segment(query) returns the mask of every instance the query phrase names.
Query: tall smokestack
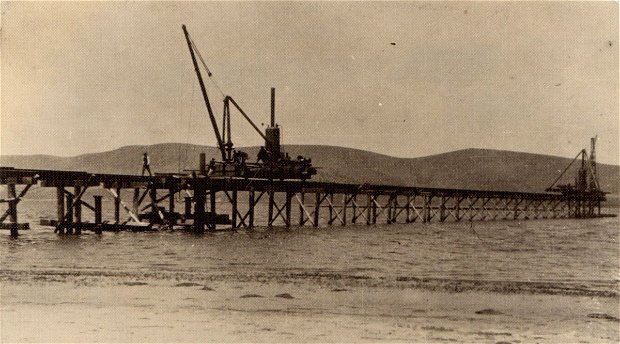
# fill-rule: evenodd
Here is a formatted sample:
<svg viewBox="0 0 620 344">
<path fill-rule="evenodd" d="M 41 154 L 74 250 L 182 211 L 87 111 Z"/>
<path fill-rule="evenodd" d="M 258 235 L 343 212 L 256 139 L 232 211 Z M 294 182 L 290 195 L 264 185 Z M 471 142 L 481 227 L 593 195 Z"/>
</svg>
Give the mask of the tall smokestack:
<svg viewBox="0 0 620 344">
<path fill-rule="evenodd" d="M 271 127 L 275 127 L 275 88 L 272 87 L 271 90 Z"/>
</svg>

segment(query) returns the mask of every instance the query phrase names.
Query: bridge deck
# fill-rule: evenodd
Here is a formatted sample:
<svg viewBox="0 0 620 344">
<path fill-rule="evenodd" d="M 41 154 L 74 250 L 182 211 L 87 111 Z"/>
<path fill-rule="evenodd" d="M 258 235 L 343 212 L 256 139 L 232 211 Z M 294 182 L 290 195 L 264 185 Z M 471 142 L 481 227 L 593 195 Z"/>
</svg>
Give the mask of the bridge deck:
<svg viewBox="0 0 620 344">
<path fill-rule="evenodd" d="M 267 195 L 267 226 L 292 224 L 292 203 L 297 202 L 298 225 L 313 224 L 353 223 L 364 218 L 367 224 L 376 224 L 379 217 L 385 217 L 387 223 L 421 221 L 469 220 L 550 218 L 563 217 L 600 217 L 600 207 L 605 198 L 602 192 L 525 192 L 478 190 L 387 185 L 332 183 L 315 181 L 230 178 L 211 178 L 186 174 L 160 174 L 149 176 L 92 173 L 76 171 L 21 169 L 0 166 L 0 185 L 7 185 L 8 197 L 2 201 L 10 205 L 0 221 L 9 220 L 12 234 L 16 235 L 21 225 L 17 221 L 17 205 L 32 185 L 57 188 L 57 219 L 54 223 L 57 232 L 79 233 L 82 228 L 99 231 L 103 228 L 102 213 L 102 196 L 94 196 L 94 205 L 82 199 L 87 188 L 106 188 L 114 199 L 114 229 L 123 228 L 120 213 L 121 205 L 130 216 L 130 220 L 141 226 L 145 223 L 172 226 L 188 220 L 195 230 L 214 229 L 217 224 L 230 224 L 232 228 L 242 227 L 253 228 L 256 224 L 254 213 L 263 195 Z M 186 193 L 183 215 L 175 211 L 174 196 L 182 190 Z M 82 225 L 82 206 L 94 211 L 95 224 Z M 132 207 L 127 206 L 121 199 L 121 189 L 133 189 Z M 223 207 L 226 202 L 226 211 L 231 212 L 232 220 L 226 215 L 217 215 L 217 207 Z M 238 201 L 242 193 L 246 195 L 247 203 Z M 306 201 L 307 194 L 315 194 L 311 202 Z M 321 208 L 328 208 L 328 214 L 321 215 Z M 21 192 L 17 193 L 16 185 L 24 186 Z M 161 207 L 163 200 L 168 200 L 168 207 Z M 223 197 L 224 202 L 216 198 L 217 193 Z M 140 206 L 146 198 L 148 205 Z M 241 211 L 241 202 L 246 209 Z"/>
</svg>

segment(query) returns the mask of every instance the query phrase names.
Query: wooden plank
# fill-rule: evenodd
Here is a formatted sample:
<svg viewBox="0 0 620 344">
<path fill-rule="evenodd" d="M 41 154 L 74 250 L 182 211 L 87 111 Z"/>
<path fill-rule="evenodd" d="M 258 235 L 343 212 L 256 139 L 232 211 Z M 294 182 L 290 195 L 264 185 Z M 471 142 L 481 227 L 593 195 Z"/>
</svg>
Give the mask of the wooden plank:
<svg viewBox="0 0 620 344">
<path fill-rule="evenodd" d="M 135 222 L 140 223 L 142 223 L 139 219 L 137 215 L 120 199 L 120 195 L 116 193 L 117 192 L 113 189 L 105 189 L 107 190 L 117 199 L 119 203 L 125 210 Z"/>
<path fill-rule="evenodd" d="M 16 230 L 18 231 L 23 230 L 30 230 L 29 223 L 0 223 L 0 229 L 3 230 L 11 230 L 12 232 Z M 16 236 L 12 234 L 11 234 L 11 236 Z"/>
</svg>

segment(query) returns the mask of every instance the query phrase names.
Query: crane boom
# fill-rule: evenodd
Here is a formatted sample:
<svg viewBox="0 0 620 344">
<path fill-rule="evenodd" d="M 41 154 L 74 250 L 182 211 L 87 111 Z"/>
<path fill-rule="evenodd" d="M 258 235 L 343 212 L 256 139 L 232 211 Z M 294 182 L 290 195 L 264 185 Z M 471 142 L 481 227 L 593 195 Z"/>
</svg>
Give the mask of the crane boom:
<svg viewBox="0 0 620 344">
<path fill-rule="evenodd" d="M 208 96 L 204 82 L 196 59 L 194 50 L 195 48 L 187 30 L 185 25 L 182 25 L 182 27 L 188 46 L 192 60 L 202 93 L 209 115 L 210 120 L 214 130 L 218 146 L 222 156 L 222 160 L 226 160 L 225 146 L 218 128 L 217 124 Z"/>
</svg>

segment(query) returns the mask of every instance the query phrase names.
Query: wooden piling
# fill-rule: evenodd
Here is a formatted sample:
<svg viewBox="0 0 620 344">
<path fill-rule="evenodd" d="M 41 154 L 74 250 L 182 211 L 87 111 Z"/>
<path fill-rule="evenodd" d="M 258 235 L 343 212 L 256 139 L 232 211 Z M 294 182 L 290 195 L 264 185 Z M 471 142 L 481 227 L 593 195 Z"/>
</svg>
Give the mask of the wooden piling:
<svg viewBox="0 0 620 344">
<path fill-rule="evenodd" d="M 347 209 L 348 201 L 350 201 L 347 194 L 345 193 L 341 196 L 343 197 L 342 210 L 342 224 L 344 227 L 347 223 Z"/>
<path fill-rule="evenodd" d="M 102 224 L 102 196 L 96 195 L 94 197 L 94 221 L 96 225 L 98 225 Z M 102 230 L 101 226 L 96 226 L 95 229 L 95 233 L 97 234 L 101 234 Z"/>
<path fill-rule="evenodd" d="M 351 203 L 352 201 L 352 217 L 351 221 L 354 225 L 355 224 L 358 216 L 357 215 L 357 195 L 353 195 L 352 198 Z"/>
<path fill-rule="evenodd" d="M 56 188 L 57 210 L 57 216 L 58 232 L 61 234 L 65 232 L 65 231 L 62 225 L 63 225 L 65 213 L 65 202 L 64 187 L 62 186 L 57 186 Z"/>
<path fill-rule="evenodd" d="M 300 194 L 299 201 L 300 199 L 299 210 L 299 226 L 303 226 L 305 223 L 306 222 L 305 217 L 305 211 L 304 207 L 305 199 L 305 192 L 302 191 Z"/>
<path fill-rule="evenodd" d="M 232 192 L 232 228 L 237 228 L 238 226 L 237 222 L 238 204 L 238 193 L 237 189 L 233 189 Z"/>
<path fill-rule="evenodd" d="M 249 219 L 248 220 L 248 225 L 249 229 L 254 228 L 254 221 L 255 201 L 255 193 L 254 188 L 250 188 L 249 192 L 248 193 L 248 205 L 249 203 L 248 215 Z"/>
<path fill-rule="evenodd" d="M 82 212 L 82 204 L 81 200 L 77 200 L 76 204 L 74 206 L 74 221 L 75 227 L 74 225 L 76 235 L 80 235 L 81 234 Z M 78 197 L 82 192 L 82 188 L 79 186 L 75 186 L 74 189 L 74 193 L 75 197 Z"/>
<path fill-rule="evenodd" d="M 290 227 L 291 225 L 291 202 L 293 195 L 291 192 L 287 191 L 286 194 L 285 213 L 285 217 L 286 227 Z"/>
<path fill-rule="evenodd" d="M 372 212 L 373 198 L 372 194 L 368 194 L 367 197 L 367 208 L 366 206 L 367 217 L 366 219 L 367 225 L 371 225 L 372 223 Z"/>
<path fill-rule="evenodd" d="M 16 237 L 19 235 L 18 230 L 19 227 L 17 215 L 17 197 L 16 188 L 15 184 L 7 184 L 8 197 L 10 200 L 8 205 L 9 209 L 8 208 L 8 213 L 10 224 L 10 237 Z"/>
<path fill-rule="evenodd" d="M 133 199 L 132 206 L 132 210 L 133 212 L 137 217 L 140 213 L 140 208 L 139 210 L 140 202 L 140 189 L 138 188 L 134 188 Z"/>
<path fill-rule="evenodd" d="M 121 197 L 121 190 L 120 188 L 116 188 L 116 195 L 119 197 L 114 197 L 114 222 L 117 224 L 121 223 L 120 222 L 120 217 Z"/>
<path fill-rule="evenodd" d="M 217 223 L 216 218 L 216 213 L 217 215 L 216 208 L 216 191 L 215 189 L 211 189 L 209 193 L 210 197 L 209 204 L 210 202 L 210 211 L 213 221 L 208 223 L 207 226 L 210 230 L 216 230 Z"/>
<path fill-rule="evenodd" d="M 176 193 L 174 188 L 169 188 L 168 193 L 169 191 L 169 206 L 168 213 L 170 214 L 169 219 L 174 222 L 174 218 L 172 214 L 175 212 L 175 195 Z"/>
<path fill-rule="evenodd" d="M 273 189 L 269 189 L 268 194 L 269 195 L 268 202 L 268 227 L 272 227 L 274 219 L 273 220 L 274 200 L 274 193 Z"/>
<path fill-rule="evenodd" d="M 97 225 L 98 224 L 102 223 L 102 196 L 96 195 L 92 197 L 94 197 L 94 209 L 95 207 L 94 214 L 94 221 Z"/>
<path fill-rule="evenodd" d="M 387 208 L 387 224 L 391 224 L 392 223 L 393 209 L 393 195 L 389 195 L 388 200 L 388 202 L 386 206 Z"/>
<path fill-rule="evenodd" d="M 440 210 L 439 221 L 443 223 L 446 218 L 445 211 L 446 213 L 446 204 L 447 198 L 443 196 L 440 199 Z"/>
<path fill-rule="evenodd" d="M 150 222 L 153 223 L 158 222 L 159 212 L 157 202 L 157 190 L 155 186 L 151 185 L 149 185 L 149 191 L 148 189 L 151 206 L 150 218 Z"/>
<path fill-rule="evenodd" d="M 197 182 L 194 187 L 194 198 L 195 200 L 193 217 L 194 221 L 194 231 L 198 233 L 203 233 L 205 228 L 205 217 L 206 195 L 206 189 L 204 183 L 200 182 Z"/>
<path fill-rule="evenodd" d="M 319 192 L 316 193 L 315 202 L 314 221 L 314 227 L 318 227 L 320 216 L 320 211 L 321 197 L 321 193 Z"/>
<path fill-rule="evenodd" d="M 66 198 L 66 212 L 67 210 L 65 221 L 67 234 L 73 234 L 73 223 L 74 209 L 72 205 L 73 205 L 73 195 L 69 193 L 67 193 Z"/>
<path fill-rule="evenodd" d="M 328 221 L 328 225 L 332 225 L 334 219 L 333 216 L 334 209 L 333 208 L 334 196 L 333 192 L 330 192 L 328 198 L 329 196 L 328 209 L 329 214 Z"/>
<path fill-rule="evenodd" d="M 377 218 L 377 206 L 376 202 L 377 196 L 375 195 L 373 195 L 371 199 L 372 200 L 371 204 L 372 216 L 372 224 L 376 224 Z"/>
</svg>

